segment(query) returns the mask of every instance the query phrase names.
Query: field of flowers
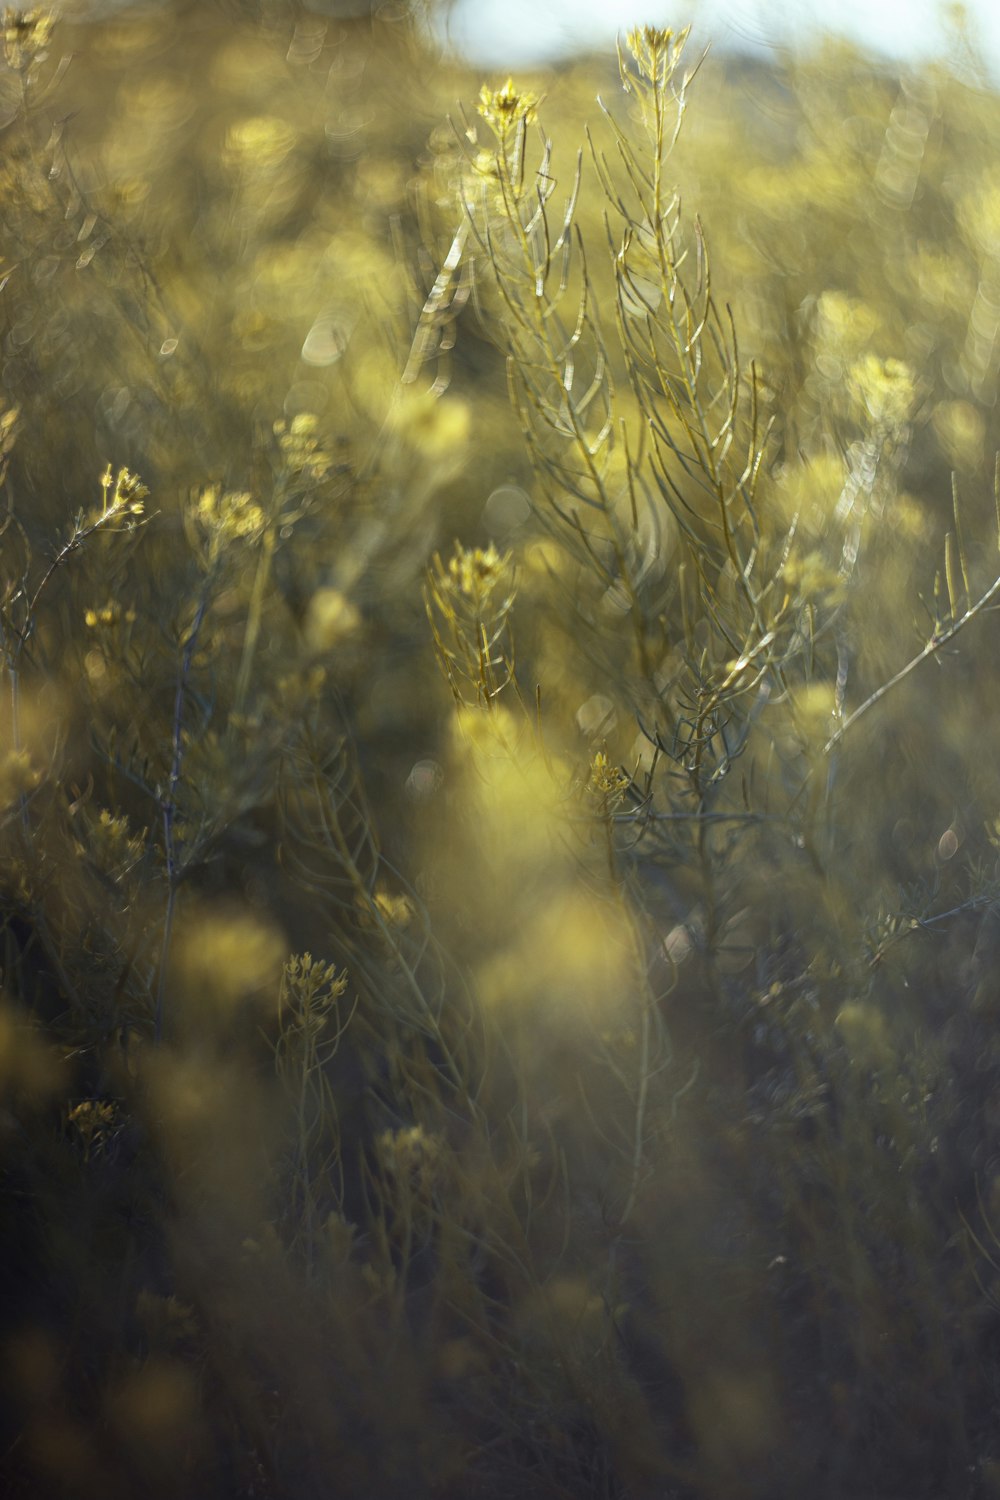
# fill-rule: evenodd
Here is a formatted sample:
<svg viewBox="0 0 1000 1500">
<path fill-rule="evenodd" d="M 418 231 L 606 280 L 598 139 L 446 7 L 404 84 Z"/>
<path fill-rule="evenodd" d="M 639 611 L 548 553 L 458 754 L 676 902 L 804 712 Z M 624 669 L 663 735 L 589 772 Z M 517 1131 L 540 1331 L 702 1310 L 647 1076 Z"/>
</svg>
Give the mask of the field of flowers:
<svg viewBox="0 0 1000 1500">
<path fill-rule="evenodd" d="M 481 80 L 442 55 L 417 4 L 337 19 L 286 0 L 169 1 L 96 19 L 4 11 L 0 119 L 0 1491 L 14 1500 L 222 1500 L 987 1500 L 1000 1494 L 1000 732 L 995 613 L 1000 603 L 1000 104 L 960 31 L 951 58 L 901 76 L 840 45 L 774 64 L 696 56 L 685 33 L 639 25 L 612 55 L 523 78 Z"/>
</svg>

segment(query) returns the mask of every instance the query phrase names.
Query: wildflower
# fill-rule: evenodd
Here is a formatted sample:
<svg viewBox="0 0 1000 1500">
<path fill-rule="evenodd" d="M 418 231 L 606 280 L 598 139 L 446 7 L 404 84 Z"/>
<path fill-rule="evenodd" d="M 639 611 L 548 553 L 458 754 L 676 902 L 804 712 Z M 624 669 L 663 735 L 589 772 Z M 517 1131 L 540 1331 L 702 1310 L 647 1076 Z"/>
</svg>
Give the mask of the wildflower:
<svg viewBox="0 0 1000 1500">
<path fill-rule="evenodd" d="M 135 611 L 130 609 L 123 613 L 120 604 L 116 601 L 112 601 L 99 608 L 88 608 L 84 615 L 85 624 L 88 629 L 111 628 L 123 621 L 128 624 L 134 623 L 136 618 Z"/>
<path fill-rule="evenodd" d="M 502 140 L 516 127 L 536 121 L 540 96 L 530 91 L 520 91 L 514 86 L 513 78 L 509 77 L 501 89 L 492 89 L 485 83 L 481 88 L 477 110 Z"/>
<path fill-rule="evenodd" d="M 689 35 L 690 28 L 685 28 L 675 34 L 671 28 L 661 28 L 648 25 L 631 29 L 626 36 L 626 44 L 642 76 L 655 86 L 661 88 L 666 87 L 676 69 Z"/>
<path fill-rule="evenodd" d="M 141 514 L 143 510 L 143 502 L 149 493 L 148 487 L 143 484 L 139 478 L 123 468 L 119 472 L 116 479 L 114 502 L 116 506 L 126 508 L 130 513 Z"/>
<path fill-rule="evenodd" d="M 405 1184 L 419 1196 L 428 1196 L 439 1181 L 442 1167 L 442 1141 L 440 1137 L 427 1133 L 419 1124 L 402 1130 L 387 1130 L 378 1138 L 378 1152 L 386 1177 Z"/>
<path fill-rule="evenodd" d="M 283 972 L 284 982 L 288 988 L 314 992 L 323 989 L 328 990 L 332 999 L 343 995 L 348 983 L 346 972 L 338 972 L 335 965 L 314 958 L 310 952 L 290 956 L 286 961 Z"/>
<path fill-rule="evenodd" d="M 192 519 L 206 539 L 210 556 L 214 558 L 223 551 L 227 542 L 256 540 L 266 528 L 266 517 L 263 510 L 248 492 L 221 492 L 218 486 L 210 485 L 201 491 L 193 503 Z"/>
<path fill-rule="evenodd" d="M 405 894 L 395 893 L 384 889 L 376 892 L 373 899 L 374 906 L 382 920 L 391 926 L 406 927 L 413 921 L 414 911 L 413 904 Z"/>
<path fill-rule="evenodd" d="M 493 594 L 498 584 L 504 581 L 510 561 L 510 553 L 501 556 L 492 542 L 486 549 L 477 548 L 467 549 L 456 544 L 455 553 L 449 561 L 445 581 L 449 588 L 473 603 L 478 610 L 484 606 Z"/>
<path fill-rule="evenodd" d="M 25 72 L 35 60 L 42 60 L 51 37 L 54 24 L 53 16 L 40 10 L 20 11 L 8 6 L 2 13 L 4 55 L 8 65 L 15 72 Z"/>
<path fill-rule="evenodd" d="M 103 496 L 102 518 L 113 513 L 120 514 L 143 515 L 144 503 L 149 494 L 149 489 L 139 478 L 126 468 L 120 468 L 115 476 L 109 463 L 100 479 Z"/>
<path fill-rule="evenodd" d="M 35 790 L 42 778 L 41 773 L 33 763 L 27 749 L 10 749 L 0 757 L 0 807 L 7 805 Z"/>
<path fill-rule="evenodd" d="M 81 1149 L 86 1160 L 99 1153 L 108 1143 L 118 1124 L 118 1110 L 114 1103 L 102 1100 L 87 1099 L 77 1105 L 69 1111 L 67 1122 Z"/>
<path fill-rule="evenodd" d="M 303 412 L 295 415 L 289 425 L 282 419 L 274 423 L 273 430 L 288 468 L 291 472 L 304 474 L 308 478 L 319 480 L 325 477 L 331 466 L 330 456 L 321 446 L 318 435 L 319 421 L 315 413 Z"/>
<path fill-rule="evenodd" d="M 630 784 L 630 778 L 619 768 L 611 764 L 606 753 L 601 750 L 595 754 L 591 763 L 589 785 L 591 790 L 605 800 L 609 806 L 621 801 Z"/>
<path fill-rule="evenodd" d="M 78 854 L 89 859 L 98 870 L 116 880 L 133 868 L 144 855 L 146 847 L 146 829 L 134 835 L 124 814 L 117 816 L 107 809 L 101 809 L 97 818 L 87 817 L 84 824 L 85 842 L 75 841 L 75 847 Z"/>
</svg>

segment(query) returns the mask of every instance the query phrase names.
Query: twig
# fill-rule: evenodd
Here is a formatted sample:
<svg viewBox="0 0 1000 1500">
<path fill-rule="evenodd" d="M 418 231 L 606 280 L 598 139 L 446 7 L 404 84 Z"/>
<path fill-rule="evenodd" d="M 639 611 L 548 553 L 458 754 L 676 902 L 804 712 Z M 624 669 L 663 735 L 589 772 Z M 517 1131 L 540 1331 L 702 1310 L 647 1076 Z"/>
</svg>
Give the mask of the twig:
<svg viewBox="0 0 1000 1500">
<path fill-rule="evenodd" d="M 823 753 L 828 756 L 856 722 L 887 695 L 889 691 L 915 671 L 925 661 L 937 654 L 957 636 L 959 632 L 977 616 L 1000 591 L 1000 574 L 984 594 L 958 619 L 945 629 L 934 634 L 922 650 L 892 677 L 868 697 L 844 722 L 825 744 Z"/>
</svg>

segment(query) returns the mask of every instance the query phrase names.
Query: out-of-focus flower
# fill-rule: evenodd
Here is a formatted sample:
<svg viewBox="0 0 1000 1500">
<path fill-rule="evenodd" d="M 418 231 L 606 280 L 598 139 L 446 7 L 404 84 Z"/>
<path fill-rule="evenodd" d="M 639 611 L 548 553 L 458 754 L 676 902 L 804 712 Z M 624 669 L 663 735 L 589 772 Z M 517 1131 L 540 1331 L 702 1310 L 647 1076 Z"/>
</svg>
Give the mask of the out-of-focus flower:
<svg viewBox="0 0 1000 1500">
<path fill-rule="evenodd" d="M 2 15 L 4 53 L 8 66 L 16 72 L 25 72 L 34 61 L 43 59 L 55 25 L 53 15 L 39 9 L 21 11 L 12 7 L 6 7 Z"/>
</svg>

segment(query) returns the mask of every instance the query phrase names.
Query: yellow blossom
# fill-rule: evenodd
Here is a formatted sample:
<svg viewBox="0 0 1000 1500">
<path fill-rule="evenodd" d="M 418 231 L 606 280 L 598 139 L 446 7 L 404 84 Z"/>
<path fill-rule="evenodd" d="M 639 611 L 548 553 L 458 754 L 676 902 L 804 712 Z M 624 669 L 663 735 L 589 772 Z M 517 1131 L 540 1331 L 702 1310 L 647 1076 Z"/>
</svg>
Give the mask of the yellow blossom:
<svg viewBox="0 0 1000 1500">
<path fill-rule="evenodd" d="M 378 1154 L 386 1177 L 406 1187 L 420 1197 L 428 1197 L 440 1180 L 442 1163 L 443 1143 L 440 1137 L 428 1133 L 419 1124 L 400 1130 L 386 1130 L 378 1139 Z"/>
<path fill-rule="evenodd" d="M 20 72 L 26 70 L 33 60 L 43 58 L 52 34 L 54 21 L 52 16 L 39 9 L 22 11 L 8 6 L 2 14 L 4 53 L 8 65 L 13 71 Z"/>
<path fill-rule="evenodd" d="M 502 557 L 492 543 L 485 549 L 464 549 L 457 545 L 455 553 L 448 563 L 448 578 L 455 588 L 467 598 L 478 601 L 485 599 L 492 591 L 509 559 L 509 554 Z"/>
<path fill-rule="evenodd" d="M 631 29 L 626 35 L 626 44 L 642 76 L 659 88 L 665 87 L 676 70 L 689 35 L 689 27 L 676 33 L 670 28 L 663 28 L 647 25 Z"/>
<path fill-rule="evenodd" d="M 149 494 L 149 490 L 139 477 L 124 467 L 118 470 L 117 475 L 113 475 L 112 467 L 109 463 L 99 480 L 103 494 L 102 518 L 113 513 L 140 516 L 144 510 L 144 502 Z"/>
<path fill-rule="evenodd" d="M 303 412 L 294 416 L 289 424 L 282 419 L 274 423 L 273 430 L 288 468 L 293 473 L 300 473 L 311 479 L 323 479 L 329 471 L 331 464 L 330 456 L 322 447 L 319 437 L 319 418 L 311 412 Z"/>
<path fill-rule="evenodd" d="M 254 540 L 261 535 L 266 525 L 265 513 L 248 492 L 222 492 L 217 485 L 209 485 L 198 494 L 193 503 L 192 518 L 207 540 L 210 554 L 214 557 L 226 542 L 238 540 Z"/>
<path fill-rule="evenodd" d="M 486 84 L 482 85 L 477 111 L 487 121 L 499 137 L 505 137 L 514 127 L 535 122 L 541 97 L 530 91 L 520 91 L 514 86 L 513 78 L 509 77 L 500 89 L 492 89 Z"/>
<path fill-rule="evenodd" d="M 600 751 L 595 754 L 591 763 L 589 785 L 591 790 L 607 801 L 611 805 L 621 800 L 630 785 L 629 777 L 618 767 L 613 765 L 605 752 Z"/>
<path fill-rule="evenodd" d="M 0 806 L 6 806 L 17 799 L 35 790 L 41 780 L 41 772 L 33 763 L 27 750 L 22 748 L 17 750 L 11 749 L 0 756 Z"/>
<path fill-rule="evenodd" d="M 102 628 L 110 628 L 123 622 L 130 624 L 134 623 L 136 616 L 135 611 L 130 609 L 123 612 L 120 605 L 117 601 L 111 601 L 100 608 L 89 608 L 85 611 L 84 618 L 86 626 L 91 629 Z"/>
</svg>

